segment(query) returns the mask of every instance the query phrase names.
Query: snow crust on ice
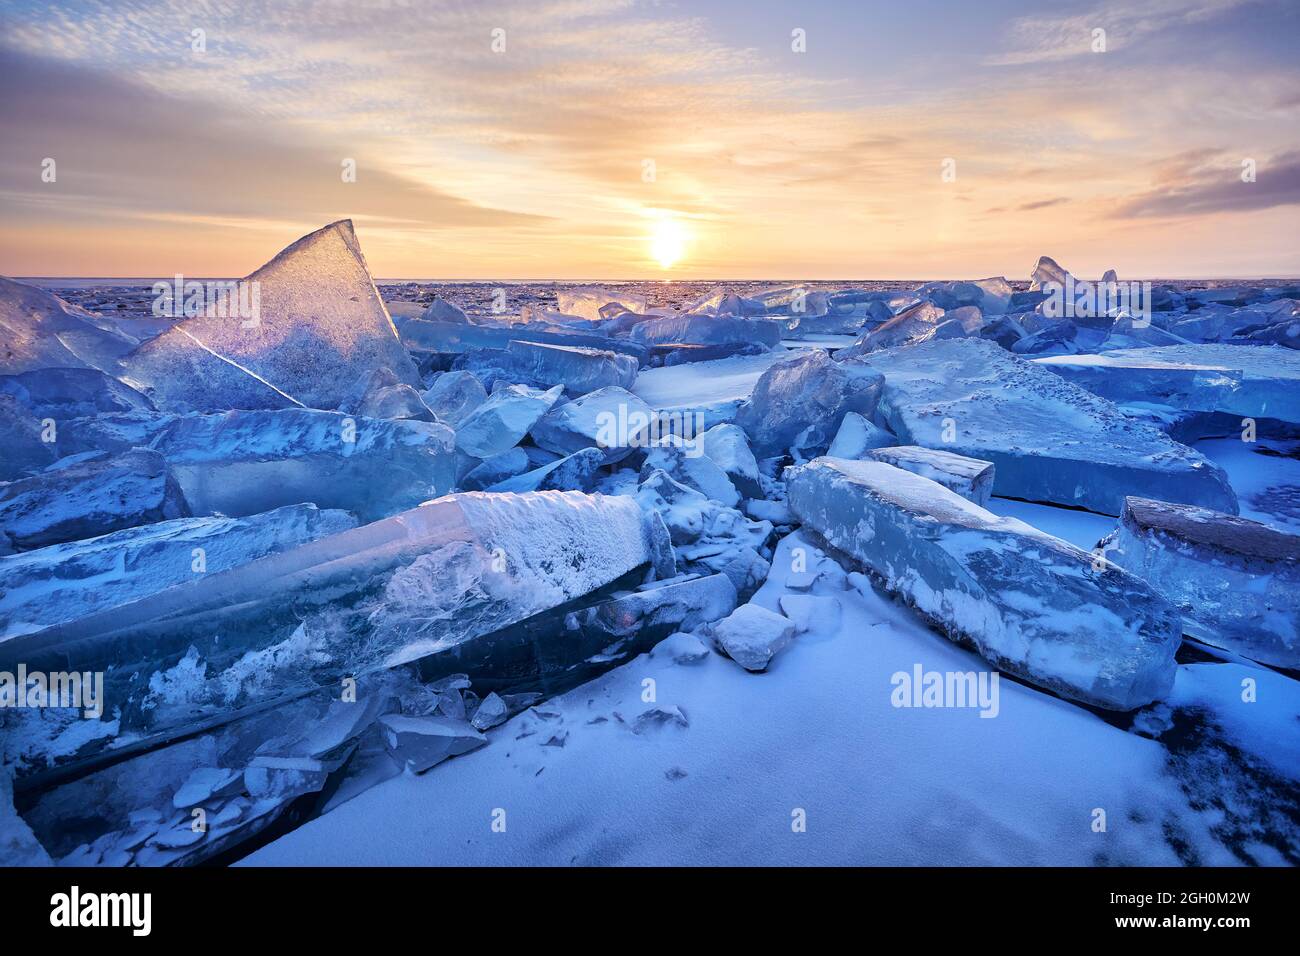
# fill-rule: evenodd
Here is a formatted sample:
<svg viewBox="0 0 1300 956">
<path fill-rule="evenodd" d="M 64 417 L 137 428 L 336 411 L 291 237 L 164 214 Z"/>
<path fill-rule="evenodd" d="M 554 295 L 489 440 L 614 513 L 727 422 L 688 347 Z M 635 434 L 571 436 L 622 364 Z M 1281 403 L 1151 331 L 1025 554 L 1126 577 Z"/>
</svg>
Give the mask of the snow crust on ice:
<svg viewBox="0 0 1300 956">
<path fill-rule="evenodd" d="M 1115 710 L 1131 710 L 1161 698 L 1170 689 L 1182 627 L 1174 609 L 1141 580 L 1121 570 L 1096 566 L 1092 555 L 1016 520 L 1000 518 L 933 481 L 881 462 L 821 458 L 787 472 L 790 505 L 804 523 L 835 547 L 853 556 L 957 639 L 971 641 L 985 657 L 1000 668 L 1073 699 Z"/>
<path fill-rule="evenodd" d="M 1053 357 L 1035 360 L 1080 385 L 1115 402 L 1162 402 L 1180 410 L 1277 420 L 1300 425 L 1300 351 L 1274 346 L 1246 346 L 1215 344 L 1188 344 L 1181 345 L 1108 351 L 1103 354 Z"/>
<path fill-rule="evenodd" d="M 990 497 L 994 481 L 994 466 L 989 462 L 954 454 L 950 452 L 916 446 L 895 446 L 871 450 L 868 457 L 936 481 L 978 505 L 986 506 Z"/>
<path fill-rule="evenodd" d="M 1078 507 L 1118 516 L 1126 494 L 1143 494 L 1235 513 L 1238 504 L 1223 472 L 1197 452 L 1173 440 L 1153 426 L 1127 418 L 1114 404 L 1066 381 L 1040 365 L 1015 357 L 992 342 L 976 339 L 932 341 L 874 353 L 859 359 L 886 375 L 878 413 L 904 443 L 942 449 L 995 463 L 995 494 Z"/>
</svg>

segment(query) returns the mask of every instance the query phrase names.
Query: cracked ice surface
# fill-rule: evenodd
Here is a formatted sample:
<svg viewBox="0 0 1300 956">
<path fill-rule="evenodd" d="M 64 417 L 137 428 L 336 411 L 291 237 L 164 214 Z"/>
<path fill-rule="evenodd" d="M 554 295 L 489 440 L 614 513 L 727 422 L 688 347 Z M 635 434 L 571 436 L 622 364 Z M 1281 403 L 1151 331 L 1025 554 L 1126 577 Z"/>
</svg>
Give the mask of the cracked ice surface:
<svg viewBox="0 0 1300 956">
<path fill-rule="evenodd" d="M 886 374 L 879 414 L 905 443 L 937 448 L 995 463 L 994 494 L 1079 507 L 1118 516 L 1126 494 L 1141 494 L 1236 513 L 1238 504 L 1223 472 L 1203 456 L 1151 426 L 1126 417 L 1114 404 L 1066 381 L 1040 365 L 1015 357 L 994 343 L 978 339 L 957 339 L 928 342 L 870 354 L 857 359 Z"/>
</svg>

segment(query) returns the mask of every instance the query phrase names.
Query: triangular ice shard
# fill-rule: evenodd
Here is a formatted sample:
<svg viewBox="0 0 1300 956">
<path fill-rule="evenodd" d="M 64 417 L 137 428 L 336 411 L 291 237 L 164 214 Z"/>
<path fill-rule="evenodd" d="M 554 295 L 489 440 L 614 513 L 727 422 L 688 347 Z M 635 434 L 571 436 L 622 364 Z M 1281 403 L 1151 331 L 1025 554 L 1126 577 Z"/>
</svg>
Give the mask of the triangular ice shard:
<svg viewBox="0 0 1300 956">
<path fill-rule="evenodd" d="M 391 369 L 403 383 L 419 384 L 414 365 L 397 338 L 396 330 L 369 273 L 350 220 L 337 221 L 296 241 L 243 281 L 251 291 L 242 294 L 241 305 L 257 302 L 248 316 L 240 309 L 225 309 L 234 315 L 201 315 L 184 321 L 143 345 L 125 361 L 129 382 L 145 389 L 162 409 L 181 411 L 281 408 L 296 404 L 323 409 L 337 408 L 364 373 L 383 367 Z"/>
</svg>

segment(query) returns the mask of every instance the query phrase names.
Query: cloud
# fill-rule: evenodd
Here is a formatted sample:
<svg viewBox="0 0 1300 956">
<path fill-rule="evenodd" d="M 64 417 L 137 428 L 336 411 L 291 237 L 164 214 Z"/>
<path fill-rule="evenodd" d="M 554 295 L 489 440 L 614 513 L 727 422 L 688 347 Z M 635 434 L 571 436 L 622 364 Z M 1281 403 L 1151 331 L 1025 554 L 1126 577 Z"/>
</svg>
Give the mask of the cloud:
<svg viewBox="0 0 1300 956">
<path fill-rule="evenodd" d="M 44 59 L 0 48 L 0 71 L 5 77 L 6 96 L 0 99 L 0 124 L 7 132 L 0 152 L 0 189 L 12 204 L 38 204 L 45 214 L 97 212 L 123 218 L 158 216 L 220 217 L 227 222 L 264 219 L 319 223 L 346 213 L 364 219 L 435 228 L 527 225 L 539 217 L 480 205 L 386 170 L 374 158 L 311 130 L 294 129 L 237 113 L 220 103 L 172 97 L 128 80 L 67 61 Z M 58 177 L 54 185 L 40 182 L 40 163 L 46 156 L 55 159 Z M 342 181 L 343 159 L 355 158 L 359 169 L 355 184 Z"/>
<path fill-rule="evenodd" d="M 1256 163 L 1256 181 L 1244 182 L 1242 160 L 1233 161 L 1220 153 L 1218 161 L 1209 162 L 1204 154 L 1192 154 L 1185 157 L 1181 177 L 1174 177 L 1167 166 L 1162 169 L 1157 188 L 1129 197 L 1119 204 L 1113 214 L 1120 218 L 1175 218 L 1219 213 L 1256 211 L 1300 203 L 1300 151 L 1293 151 Z"/>
<path fill-rule="evenodd" d="M 1014 66 L 1057 62 L 1093 53 L 1094 30 L 1105 30 L 1106 52 L 1112 52 L 1129 46 L 1147 36 L 1181 25 L 1207 21 L 1251 0 L 1129 0 L 1121 4 L 1103 4 L 1085 13 L 1066 16 L 1049 16 L 1035 15 L 1018 18 L 1010 25 L 1011 50 L 986 57 L 983 62 L 991 66 Z"/>
</svg>

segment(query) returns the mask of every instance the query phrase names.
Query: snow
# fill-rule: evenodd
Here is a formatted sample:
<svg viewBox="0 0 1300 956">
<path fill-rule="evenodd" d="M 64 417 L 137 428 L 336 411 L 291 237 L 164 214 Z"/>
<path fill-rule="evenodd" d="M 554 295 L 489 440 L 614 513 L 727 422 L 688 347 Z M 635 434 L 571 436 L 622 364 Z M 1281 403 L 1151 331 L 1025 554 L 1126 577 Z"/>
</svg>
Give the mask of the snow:
<svg viewBox="0 0 1300 956">
<path fill-rule="evenodd" d="M 982 669 L 982 661 L 924 627 L 914 616 L 870 588 L 835 592 L 844 616 L 838 629 L 817 627 L 801 635 L 758 676 L 715 654 L 680 663 L 682 637 L 546 704 L 546 718 L 531 710 L 488 732 L 492 744 L 419 777 L 392 778 L 249 856 L 241 865 L 1119 865 L 1236 864 L 1253 849 L 1256 859 L 1277 859 L 1277 852 L 1258 839 L 1244 848 L 1233 841 L 1233 825 L 1246 827 L 1258 816 L 1249 794 L 1218 777 L 1188 782 L 1195 761 L 1024 684 L 1002 681 L 999 717 L 983 720 L 971 709 L 896 709 L 890 704 L 890 676 L 920 663 L 927 671 L 966 672 Z M 1264 747 L 1269 722 L 1291 749 L 1285 762 L 1298 778 L 1296 715 L 1300 700 L 1292 681 L 1251 669 L 1265 681 L 1247 733 Z M 756 604 L 776 612 L 794 548 L 813 549 L 797 534 L 784 539 Z M 631 729 L 641 713 L 674 707 L 690 719 L 637 735 Z M 569 731 L 563 748 L 541 747 L 544 729 Z M 1183 675 L 1221 665 L 1180 666 L 1176 695 L 1186 686 Z M 1097 807 L 1108 815 L 1105 833 L 1091 828 Z M 658 702 L 643 702 L 646 680 L 654 681 Z M 504 833 L 492 829 L 495 810 L 504 811 Z M 791 829 L 799 810 L 807 822 L 805 833 Z M 1184 789 L 1192 783 L 1206 791 L 1193 800 Z M 1226 800 L 1222 809 L 1198 798 Z"/>
<path fill-rule="evenodd" d="M 650 369 L 639 374 L 632 391 L 654 409 L 661 411 L 684 409 L 704 411 L 706 428 L 720 422 L 733 420 L 737 406 L 749 397 L 757 381 L 770 366 L 789 357 L 788 353 L 774 350 L 757 355 L 733 357 L 704 362 Z"/>
</svg>

